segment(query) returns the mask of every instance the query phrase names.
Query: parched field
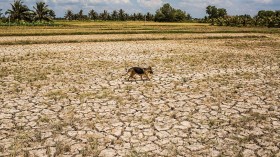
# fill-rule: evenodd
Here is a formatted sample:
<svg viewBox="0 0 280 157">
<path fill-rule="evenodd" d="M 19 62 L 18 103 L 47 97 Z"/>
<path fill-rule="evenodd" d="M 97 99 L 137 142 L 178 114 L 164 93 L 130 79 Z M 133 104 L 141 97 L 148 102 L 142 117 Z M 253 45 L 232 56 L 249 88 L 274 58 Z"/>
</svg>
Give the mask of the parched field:
<svg viewBox="0 0 280 157">
<path fill-rule="evenodd" d="M 75 24 L 58 28 L 49 27 L 53 30 L 48 34 L 43 34 L 39 31 L 34 33 L 28 28 L 16 28 L 13 34 L 0 33 L 0 156 L 102 156 L 106 157 L 121 156 L 133 157 L 146 156 L 254 156 L 280 156 L 280 42 L 279 29 L 253 28 L 235 28 L 180 24 L 165 24 L 148 23 L 144 25 L 127 23 L 123 25 L 116 23 L 119 32 L 112 31 L 100 32 L 102 28 L 112 28 L 107 25 L 96 26 L 91 23 Z M 152 67 L 154 72 L 150 81 L 146 80 L 142 81 L 138 76 L 136 80 L 126 81 L 127 76 L 123 76 L 128 68 L 133 66 Z M 31 27 L 40 30 L 44 32 L 44 28 Z M 128 27 L 133 29 L 126 33 Z M 145 32 L 153 28 L 153 32 Z M 13 32 L 10 26 L 7 30 Z M 57 34 L 65 31 L 64 35 Z M 142 34 L 139 30 L 145 30 Z M 189 30 L 194 32 L 185 32 Z"/>
</svg>

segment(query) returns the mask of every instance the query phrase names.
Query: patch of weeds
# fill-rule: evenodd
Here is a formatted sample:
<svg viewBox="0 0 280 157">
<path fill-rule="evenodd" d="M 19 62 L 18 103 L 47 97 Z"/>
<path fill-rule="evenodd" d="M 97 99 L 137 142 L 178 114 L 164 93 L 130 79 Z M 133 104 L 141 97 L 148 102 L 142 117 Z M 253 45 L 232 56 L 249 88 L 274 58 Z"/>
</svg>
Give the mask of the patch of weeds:
<svg viewBox="0 0 280 157">
<path fill-rule="evenodd" d="M 30 152 L 26 150 L 25 149 L 23 156 L 24 157 L 30 157 Z"/>
<path fill-rule="evenodd" d="M 243 42 L 236 42 L 232 41 L 229 41 L 225 42 L 226 47 L 227 46 L 230 46 L 238 49 L 242 49 L 249 48 L 250 47 L 249 43 Z"/>
<path fill-rule="evenodd" d="M 75 116 L 75 112 L 76 111 L 72 110 L 68 112 L 67 112 L 66 116 L 64 120 L 65 121 L 65 125 L 69 125 L 75 128 L 75 122 L 77 122 L 81 121 L 81 119 L 76 117 Z"/>
<path fill-rule="evenodd" d="M 115 100 L 118 104 L 116 105 L 121 105 L 124 104 L 124 98 L 120 96 L 114 96 L 113 95 L 112 100 Z M 118 107 L 119 106 L 117 106 L 117 107 Z"/>
<path fill-rule="evenodd" d="M 134 88 L 132 87 L 134 86 L 128 85 L 126 87 L 125 85 L 125 90 L 130 91 Z"/>
<path fill-rule="evenodd" d="M 63 127 L 64 127 L 68 124 L 60 122 L 55 122 L 57 123 L 52 124 L 52 126 L 51 126 L 54 130 L 59 132 L 63 131 Z"/>
<path fill-rule="evenodd" d="M 51 150 L 49 146 L 47 146 L 46 149 L 46 153 L 48 157 L 51 157 Z"/>
<path fill-rule="evenodd" d="M 245 138 L 239 137 L 234 136 L 236 137 L 232 137 L 233 139 L 238 141 L 240 144 L 243 143 L 247 143 L 251 141 L 255 141 L 253 140 L 260 138 L 259 135 L 249 134 L 250 135 L 243 137 Z"/>
<path fill-rule="evenodd" d="M 11 154 L 11 156 L 18 156 L 19 150 L 22 150 L 22 148 L 29 147 L 30 147 L 30 142 L 32 142 L 32 139 L 29 132 L 18 131 L 20 132 L 16 132 L 16 136 L 14 136 L 13 141 L 11 145 L 8 149 L 10 150 Z"/>
<path fill-rule="evenodd" d="M 148 157 L 148 154 L 146 153 L 142 153 L 135 150 L 131 150 L 128 155 L 124 156 L 127 157 Z"/>
<path fill-rule="evenodd" d="M 71 151 L 71 147 L 70 146 L 66 144 L 61 141 L 57 141 L 55 144 L 55 147 L 56 151 L 54 155 L 55 156 L 61 155 L 65 153 L 66 152 L 70 152 Z"/>
<path fill-rule="evenodd" d="M 246 127 L 246 125 L 252 122 L 252 121 L 260 123 L 261 122 L 267 119 L 267 116 L 256 112 L 249 111 L 247 116 L 244 116 L 239 119 L 236 121 L 231 123 L 232 126 L 235 127 L 241 126 L 242 127 Z"/>
<path fill-rule="evenodd" d="M 111 90 L 107 88 L 102 88 L 102 89 L 96 96 L 96 98 L 101 99 L 109 98 L 113 95 L 112 92 L 113 94 L 112 90 Z"/>
<path fill-rule="evenodd" d="M 131 95 L 130 94 L 127 98 L 128 101 L 137 102 L 137 99 L 135 98 Z"/>
<path fill-rule="evenodd" d="M 62 90 L 54 90 L 52 91 L 51 91 L 46 94 L 45 95 L 45 96 L 50 98 L 51 99 L 56 100 L 54 101 L 60 100 L 66 98 L 68 98 L 68 96 L 66 92 Z"/>
<path fill-rule="evenodd" d="M 149 82 L 148 82 L 143 86 L 150 88 L 151 88 L 155 85 L 153 83 Z"/>
<path fill-rule="evenodd" d="M 45 123 L 49 123 L 51 119 L 45 115 L 41 116 L 40 117 L 38 120 L 41 122 Z"/>
<path fill-rule="evenodd" d="M 20 125 L 16 125 L 14 129 L 16 130 L 20 130 L 18 131 L 23 130 L 24 130 L 24 126 Z"/>
<path fill-rule="evenodd" d="M 97 93 L 89 92 L 81 92 L 83 93 L 79 93 L 77 96 L 78 99 L 82 101 L 84 101 L 89 98 L 95 98 L 96 94 Z"/>
<path fill-rule="evenodd" d="M 250 117 L 251 116 L 253 120 L 257 121 L 261 121 L 266 120 L 268 116 L 255 112 L 251 112 L 253 113 L 250 113 Z"/>
<path fill-rule="evenodd" d="M 39 142 L 43 141 L 42 140 L 42 133 L 40 131 L 36 131 L 34 135 L 36 140 Z"/>
<path fill-rule="evenodd" d="M 100 150 L 98 150 L 99 144 L 98 145 L 98 141 L 97 139 L 93 137 L 89 137 L 87 143 L 87 144 L 81 151 L 82 156 L 98 156 L 100 154 Z"/>
<path fill-rule="evenodd" d="M 236 74 L 237 76 L 248 80 L 251 79 L 255 79 L 259 77 L 260 76 L 256 73 L 250 72 L 244 72 L 240 73 L 242 72 L 237 72 Z"/>
<path fill-rule="evenodd" d="M 184 83 L 188 82 L 189 79 L 185 77 L 183 77 L 182 80 L 183 84 Z"/>
<path fill-rule="evenodd" d="M 216 121 L 211 119 L 209 120 L 209 124 L 208 124 L 210 127 L 211 128 L 215 125 Z"/>
<path fill-rule="evenodd" d="M 36 71 L 39 69 L 28 69 L 27 71 L 23 71 L 19 70 L 18 72 L 14 72 L 15 76 L 15 80 L 20 81 L 18 82 L 23 82 L 27 81 L 29 83 L 42 80 L 46 80 L 48 79 L 47 75 L 50 74 L 46 71 L 42 70 Z M 29 70 L 31 71 L 28 71 Z"/>
<path fill-rule="evenodd" d="M 0 72 L 0 78 L 1 78 L 9 76 L 10 72 L 9 73 L 10 69 L 6 67 L 2 67 L 1 65 Z"/>
<path fill-rule="evenodd" d="M 22 92 L 23 90 L 19 85 L 15 84 L 14 83 L 12 87 L 11 85 L 11 87 L 7 89 L 7 92 L 10 94 L 17 94 Z"/>
<path fill-rule="evenodd" d="M 2 154 L 5 150 L 5 149 L 4 145 L 0 145 L 0 151 Z"/>
</svg>

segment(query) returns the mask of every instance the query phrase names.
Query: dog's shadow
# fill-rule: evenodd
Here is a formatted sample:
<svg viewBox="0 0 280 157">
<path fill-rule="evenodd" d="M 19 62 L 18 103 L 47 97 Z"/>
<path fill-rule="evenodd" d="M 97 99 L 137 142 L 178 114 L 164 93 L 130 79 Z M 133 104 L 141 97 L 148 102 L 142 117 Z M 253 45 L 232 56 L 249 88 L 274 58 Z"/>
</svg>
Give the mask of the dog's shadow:
<svg viewBox="0 0 280 157">
<path fill-rule="evenodd" d="M 137 79 L 131 80 L 125 79 L 124 82 L 146 82 L 151 80 L 149 79 Z"/>
</svg>

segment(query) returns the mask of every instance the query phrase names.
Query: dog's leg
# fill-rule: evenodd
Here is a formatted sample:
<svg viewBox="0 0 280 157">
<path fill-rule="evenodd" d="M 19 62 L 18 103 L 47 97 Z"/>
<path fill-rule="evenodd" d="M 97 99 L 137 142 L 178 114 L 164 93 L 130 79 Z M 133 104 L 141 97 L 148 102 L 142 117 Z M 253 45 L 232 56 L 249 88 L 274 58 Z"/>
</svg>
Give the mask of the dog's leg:
<svg viewBox="0 0 280 157">
<path fill-rule="evenodd" d="M 132 71 L 130 74 L 129 78 L 127 79 L 129 80 L 131 78 L 137 79 L 133 76 L 136 74 Z"/>
<path fill-rule="evenodd" d="M 149 80 L 151 79 L 149 78 L 147 73 L 145 73 L 146 78 Z"/>
</svg>

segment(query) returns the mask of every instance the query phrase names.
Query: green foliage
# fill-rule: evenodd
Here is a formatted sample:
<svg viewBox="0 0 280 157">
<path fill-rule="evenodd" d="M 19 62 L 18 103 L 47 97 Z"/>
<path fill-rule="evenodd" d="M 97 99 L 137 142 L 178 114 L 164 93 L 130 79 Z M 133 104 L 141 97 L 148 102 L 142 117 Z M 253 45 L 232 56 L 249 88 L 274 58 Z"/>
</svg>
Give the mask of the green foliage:
<svg viewBox="0 0 280 157">
<path fill-rule="evenodd" d="M 36 6 L 33 6 L 34 10 L 33 12 L 34 16 L 34 21 L 38 21 L 42 22 L 43 21 L 48 21 L 46 22 L 52 21 L 53 16 L 55 16 L 53 11 L 49 9 L 48 10 L 48 5 L 45 4 L 45 2 L 38 2 L 37 1 Z M 51 12 L 52 16 L 50 14 Z"/>
<path fill-rule="evenodd" d="M 262 10 L 258 12 L 257 16 L 254 17 L 255 21 L 255 25 L 259 26 L 276 27 L 280 27 L 280 13 L 279 9 L 278 11 L 273 11 L 269 10 L 265 11 L 266 10 Z"/>
<path fill-rule="evenodd" d="M 101 20 L 106 21 L 110 19 L 110 15 L 107 10 L 104 10 L 103 13 L 100 14 L 99 17 Z"/>
<path fill-rule="evenodd" d="M 12 22 L 20 23 L 22 21 L 26 21 L 31 22 L 32 20 L 31 16 L 32 14 L 32 13 L 29 8 L 25 5 L 23 3 L 21 0 L 15 0 L 13 4 L 11 4 L 11 6 L 12 8 L 7 10 L 5 14 L 9 14 L 9 16 Z"/>
<path fill-rule="evenodd" d="M 98 13 L 92 9 L 91 9 L 88 14 L 89 19 L 92 20 L 97 20 L 98 16 Z"/>
<path fill-rule="evenodd" d="M 11 9 L 8 9 L 5 14 L 8 14 L 8 17 L 2 19 L 2 22 L 7 23 L 11 23 L 8 25 L 33 25 L 36 23 L 44 23 L 46 22 L 50 24 L 55 16 L 55 12 L 47 7 L 49 6 L 44 3 L 46 2 L 38 2 L 35 4 L 37 5 L 32 8 L 35 10 L 30 10 L 26 5 L 25 6 L 21 0 L 14 0 L 14 3 L 11 4 Z"/>
<path fill-rule="evenodd" d="M 64 17 L 66 20 L 73 20 L 74 16 L 73 12 L 71 11 L 73 10 L 67 10 Z"/>
<path fill-rule="evenodd" d="M 164 4 L 161 8 L 156 11 L 155 17 L 155 21 L 162 22 L 179 22 L 187 20 L 187 19 L 191 17 L 185 13 L 187 12 L 185 12 L 179 9 L 174 9 L 169 3 L 165 3 L 167 4 Z"/>
<path fill-rule="evenodd" d="M 211 24 L 214 25 L 216 20 L 217 22 L 218 20 L 218 25 L 222 25 L 221 18 L 224 18 L 227 14 L 227 13 L 226 9 L 222 8 L 217 8 L 214 6 L 210 6 L 210 5 L 206 7 L 206 13 L 210 16 L 208 17 L 211 21 Z"/>
<path fill-rule="evenodd" d="M 276 27 L 280 27 L 280 11 L 275 11 L 267 10 L 269 11 L 263 10 L 259 11 L 257 15 L 253 18 L 249 15 L 245 14 L 243 15 L 229 16 L 228 17 L 226 9 L 221 8 L 217 8 L 214 6 L 207 6 L 206 8 L 206 12 L 209 16 L 204 18 L 204 22 L 209 22 L 213 25 L 224 26 L 239 26 L 237 27 L 246 26 L 257 26 Z"/>
<path fill-rule="evenodd" d="M 126 16 L 124 10 L 122 9 L 119 10 L 119 15 L 118 16 L 120 21 L 125 21 L 126 20 Z"/>
</svg>

